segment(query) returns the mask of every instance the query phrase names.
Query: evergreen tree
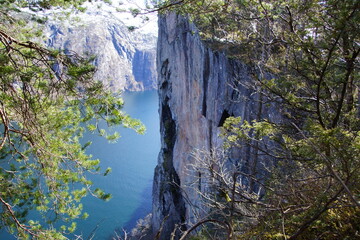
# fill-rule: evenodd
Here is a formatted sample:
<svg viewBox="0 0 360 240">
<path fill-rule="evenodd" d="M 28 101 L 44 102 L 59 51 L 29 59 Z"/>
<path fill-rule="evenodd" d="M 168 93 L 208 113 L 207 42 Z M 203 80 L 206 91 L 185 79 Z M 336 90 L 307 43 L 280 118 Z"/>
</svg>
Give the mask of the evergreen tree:
<svg viewBox="0 0 360 240">
<path fill-rule="evenodd" d="M 253 148 L 252 153 L 265 155 L 275 163 L 268 171 L 268 180 L 261 183 L 267 194 L 261 199 L 249 198 L 249 191 L 245 194 L 241 187 L 234 190 L 236 179 L 228 184 L 228 192 L 232 191 L 239 196 L 231 198 L 227 196 L 225 202 L 233 201 L 232 208 L 240 202 L 253 208 L 256 204 L 256 210 L 252 217 L 258 221 L 246 230 L 246 226 L 240 224 L 244 215 L 238 214 L 237 226 L 232 219 L 227 219 L 234 224 L 232 231 L 238 231 L 240 239 L 348 239 L 359 238 L 360 214 L 360 105 L 359 89 L 360 85 L 359 67 L 360 39 L 360 2 L 355 0 L 306 0 L 183 0 L 178 1 L 163 1 L 158 7 L 159 12 L 175 11 L 188 16 L 199 27 L 201 37 L 215 50 L 227 51 L 228 56 L 245 62 L 252 68 L 255 90 L 267 100 L 277 104 L 285 120 L 281 122 L 272 122 L 268 119 L 250 122 L 243 121 L 239 118 L 229 118 L 224 126 L 224 137 L 228 148 L 247 146 Z M 228 176 L 241 175 L 259 181 L 254 175 L 238 172 Z"/>
<path fill-rule="evenodd" d="M 41 37 L 41 26 L 45 20 L 37 16 L 36 12 L 55 7 L 72 11 L 84 10 L 80 7 L 83 0 L 61 1 L 32 1 L 2 0 L 0 6 L 0 175 L 1 227 L 6 228 L 20 239 L 66 239 L 66 234 L 73 232 L 76 226 L 74 219 L 88 215 L 82 213 L 81 199 L 88 193 L 107 201 L 111 196 L 99 189 L 91 189 L 92 183 L 86 177 L 87 172 L 99 172 L 99 161 L 85 153 L 85 148 L 91 143 L 81 144 L 80 140 L 85 130 L 97 132 L 111 141 L 117 140 L 118 133 L 109 134 L 98 126 L 99 121 L 104 121 L 110 126 L 121 124 L 142 133 L 144 129 L 140 122 L 132 119 L 121 111 L 123 102 L 119 95 L 108 91 L 104 85 L 92 78 L 95 68 L 92 64 L 94 58 L 83 58 L 74 53 L 65 54 L 58 50 L 50 50 L 33 40 Z M 37 211 L 41 217 L 41 223 L 27 218 L 28 211 Z M 55 229 L 51 224 L 59 220 L 68 222 L 59 229 Z"/>
</svg>

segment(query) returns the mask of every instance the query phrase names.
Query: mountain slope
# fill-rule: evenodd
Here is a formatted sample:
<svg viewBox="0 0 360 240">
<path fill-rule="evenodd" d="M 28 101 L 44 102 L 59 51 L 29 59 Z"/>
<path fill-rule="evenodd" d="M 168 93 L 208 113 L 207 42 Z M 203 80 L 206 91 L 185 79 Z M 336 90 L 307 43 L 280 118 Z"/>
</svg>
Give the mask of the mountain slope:
<svg viewBox="0 0 360 240">
<path fill-rule="evenodd" d="M 104 82 L 114 91 L 122 90 L 137 91 L 149 90 L 157 88 L 156 77 L 156 31 L 147 33 L 141 29 L 130 31 L 127 25 L 120 20 L 121 15 L 111 14 L 105 12 L 89 11 L 85 13 L 80 13 L 76 15 L 77 20 L 69 20 L 63 21 L 49 20 L 46 32 L 48 39 L 46 43 L 50 47 L 56 49 L 64 49 L 68 52 L 73 51 L 80 54 L 96 55 L 94 63 L 97 68 L 95 78 Z"/>
</svg>

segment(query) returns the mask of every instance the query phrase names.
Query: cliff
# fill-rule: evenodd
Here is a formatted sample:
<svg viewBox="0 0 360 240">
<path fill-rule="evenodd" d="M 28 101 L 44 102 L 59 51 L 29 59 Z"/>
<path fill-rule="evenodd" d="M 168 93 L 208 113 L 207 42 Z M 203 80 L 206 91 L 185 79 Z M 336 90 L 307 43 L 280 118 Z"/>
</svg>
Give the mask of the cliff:
<svg viewBox="0 0 360 240">
<path fill-rule="evenodd" d="M 274 119 L 278 115 L 273 107 L 263 105 L 259 94 L 255 93 L 253 80 L 251 78 L 251 70 L 245 64 L 227 57 L 225 53 L 214 50 L 203 43 L 199 37 L 196 27 L 184 18 L 175 14 L 159 17 L 159 27 L 157 61 L 157 68 L 159 80 L 158 84 L 160 102 L 161 148 L 155 173 L 153 191 L 153 231 L 157 234 L 161 228 L 161 239 L 168 239 L 176 224 L 182 224 L 182 230 L 196 221 L 196 217 L 206 213 L 199 210 L 199 197 L 195 190 L 189 186 L 196 181 L 201 191 L 205 187 L 198 173 L 187 169 L 188 165 L 194 163 L 194 158 L 191 153 L 197 149 L 208 151 L 222 146 L 222 141 L 219 137 L 220 128 L 227 117 L 232 116 L 239 116 L 248 121 L 265 117 Z M 244 148 L 233 157 L 244 171 L 253 171 L 262 159 L 256 159 L 249 153 L 249 149 Z"/>
<path fill-rule="evenodd" d="M 56 49 L 64 49 L 68 52 L 73 51 L 80 54 L 96 55 L 94 63 L 97 68 L 95 78 L 104 82 L 114 91 L 122 90 L 137 91 L 157 89 L 156 68 L 156 44 L 157 38 L 155 33 L 148 32 L 141 30 L 134 30 L 130 31 L 127 25 L 121 20 L 121 16 L 118 16 L 101 11 L 97 12 L 89 11 L 85 13 L 79 13 L 75 16 L 78 20 L 68 20 L 64 21 L 50 20 L 47 26 L 46 34 L 48 38 L 46 42 L 49 47 Z"/>
</svg>

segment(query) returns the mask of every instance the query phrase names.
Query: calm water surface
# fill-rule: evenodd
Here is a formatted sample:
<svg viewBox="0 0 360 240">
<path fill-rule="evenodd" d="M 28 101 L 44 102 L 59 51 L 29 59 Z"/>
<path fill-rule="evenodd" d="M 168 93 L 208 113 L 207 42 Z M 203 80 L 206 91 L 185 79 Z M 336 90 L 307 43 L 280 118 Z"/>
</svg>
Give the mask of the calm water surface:
<svg viewBox="0 0 360 240">
<path fill-rule="evenodd" d="M 86 197 L 83 201 L 84 209 L 90 216 L 85 220 L 78 221 L 78 229 L 75 234 L 82 234 L 84 239 L 94 239 L 98 240 L 109 239 L 113 236 L 115 231 L 121 233 L 123 228 L 127 228 L 128 230 L 136 224 L 136 220 L 145 216 L 151 211 L 151 193 L 153 172 L 157 161 L 157 157 L 160 147 L 159 123 L 158 108 L 158 98 L 156 90 L 136 93 L 124 93 L 123 96 L 125 103 L 124 111 L 133 117 L 139 119 L 146 125 L 147 131 L 145 135 L 138 135 L 134 131 L 119 127 L 115 129 L 120 133 L 121 137 L 116 143 L 109 144 L 106 140 L 93 134 L 85 134 L 84 141 L 92 141 L 92 145 L 88 149 L 88 153 L 92 154 L 94 158 L 100 158 L 103 171 L 108 167 L 112 167 L 112 171 L 108 176 L 96 175 L 89 176 L 94 183 L 93 189 L 98 187 L 112 194 L 112 199 L 107 202 L 91 197 Z M 14 239 L 5 233 L 1 231 L 0 236 L 0 240 Z"/>
</svg>

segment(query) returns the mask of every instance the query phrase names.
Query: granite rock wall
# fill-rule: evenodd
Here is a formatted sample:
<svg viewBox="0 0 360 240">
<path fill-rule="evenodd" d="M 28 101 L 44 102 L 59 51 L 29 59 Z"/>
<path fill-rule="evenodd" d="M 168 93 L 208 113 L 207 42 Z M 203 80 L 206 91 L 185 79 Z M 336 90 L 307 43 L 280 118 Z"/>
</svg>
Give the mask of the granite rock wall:
<svg viewBox="0 0 360 240">
<path fill-rule="evenodd" d="M 67 52 L 75 52 L 82 55 L 88 54 L 97 56 L 94 62 L 97 69 L 95 75 L 95 79 L 102 81 L 110 87 L 112 91 L 124 90 L 135 91 L 153 90 L 157 88 L 156 57 L 156 44 L 157 38 L 155 34 L 144 34 L 137 30 L 131 32 L 126 25 L 118 19 L 110 16 L 106 16 L 90 15 L 85 19 L 81 19 L 77 22 L 73 23 L 60 22 L 55 20 L 49 21 L 46 32 L 48 36 L 47 45 L 52 48 L 57 49 L 63 49 Z"/>
<path fill-rule="evenodd" d="M 173 13 L 165 16 L 159 16 L 159 28 L 157 58 L 158 84 L 160 103 L 161 148 L 155 173 L 153 189 L 153 216 L 152 221 L 154 234 L 161 232 L 160 239 L 168 239 L 176 225 L 182 224 L 183 229 L 195 222 L 197 217 L 205 213 L 196 208 L 200 206 L 198 193 L 189 185 L 199 180 L 199 173 L 189 171 L 187 167 L 194 162 L 193 151 L 197 149 L 208 151 L 222 146 L 222 141 L 219 135 L 221 127 L 227 117 L 232 116 L 239 116 L 248 121 L 264 118 L 277 118 L 277 110 L 270 105 L 266 107 L 262 102 L 262 96 L 255 92 L 251 72 L 248 66 L 238 61 L 228 58 L 225 53 L 212 49 L 200 39 L 196 27 L 184 18 Z M 254 171 L 263 159 L 256 158 L 249 148 L 244 148 L 232 156 L 242 169 L 249 172 Z M 206 186 L 199 184 L 199 190 L 204 191 Z"/>
</svg>

